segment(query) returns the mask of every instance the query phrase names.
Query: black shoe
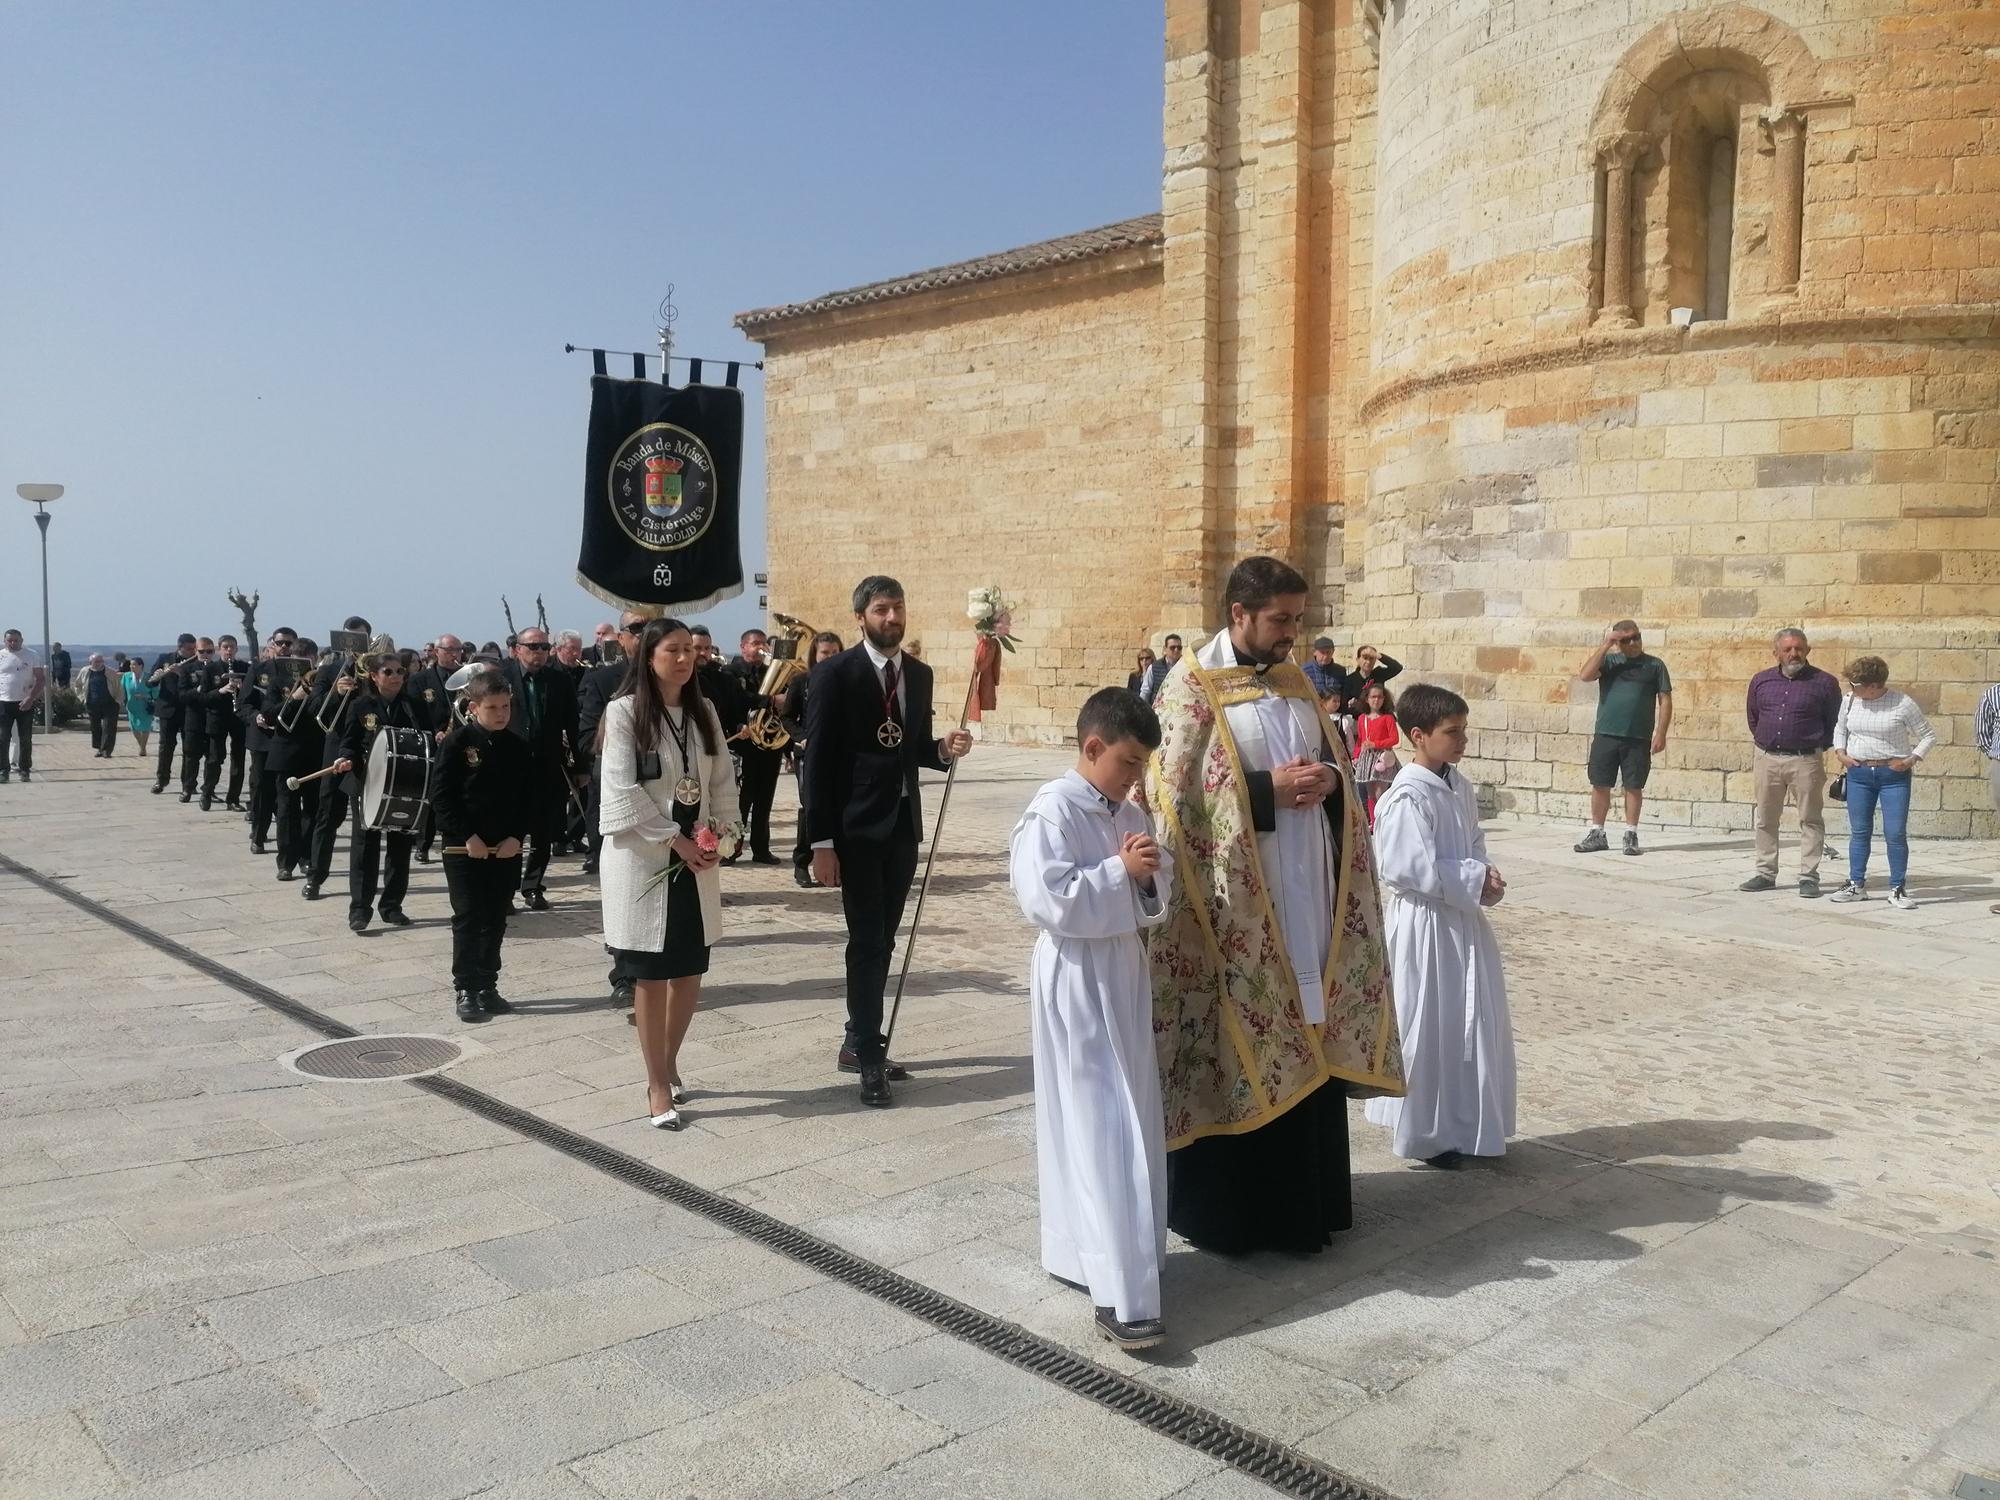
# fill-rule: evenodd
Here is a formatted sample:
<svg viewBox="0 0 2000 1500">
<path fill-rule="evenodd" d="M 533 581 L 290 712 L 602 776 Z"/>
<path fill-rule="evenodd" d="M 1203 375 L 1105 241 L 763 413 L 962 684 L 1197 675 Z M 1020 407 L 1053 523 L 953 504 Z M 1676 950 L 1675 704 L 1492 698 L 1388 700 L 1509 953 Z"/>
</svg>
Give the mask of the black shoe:
<svg viewBox="0 0 2000 1500">
<path fill-rule="evenodd" d="M 803 889 L 813 889 L 818 887 L 808 867 L 794 867 L 794 880 L 796 885 Z"/>
<path fill-rule="evenodd" d="M 511 1013 L 515 1008 L 494 988 L 489 987 L 478 994 L 477 1001 L 486 1014 L 502 1014 Z"/>
<path fill-rule="evenodd" d="M 382 919 L 386 925 L 401 928 L 413 925 L 412 921 L 401 909 L 391 911 L 385 910 L 381 912 Z"/>
<path fill-rule="evenodd" d="M 32 781 L 32 774 L 30 770 L 26 769 L 19 770 L 19 778 L 24 784 Z"/>
<path fill-rule="evenodd" d="M 455 1013 L 462 1022 L 477 1023 L 486 1019 L 485 1013 L 481 1008 L 477 995 L 472 991 L 461 989 L 455 993 Z"/>
<path fill-rule="evenodd" d="M 213 794 L 205 791 L 200 794 L 199 805 L 201 811 L 207 812 L 213 809 Z"/>
<path fill-rule="evenodd" d="M 599 874 L 599 861 L 594 858 L 586 857 L 580 867 L 581 874 L 592 878 Z"/>
<path fill-rule="evenodd" d="M 0 770 L 0 784 L 5 784 L 11 780 L 11 773 L 5 770 Z"/>
<path fill-rule="evenodd" d="M 522 892 L 522 903 L 527 910 L 539 912 L 551 909 L 551 904 L 543 890 Z"/>
<path fill-rule="evenodd" d="M 1738 890 L 1745 892 L 1761 892 L 1774 890 L 1776 886 L 1776 880 L 1772 877 L 1757 873 L 1740 884 Z"/>
<path fill-rule="evenodd" d="M 254 856 L 265 856 L 267 852 L 264 842 L 254 839 L 251 842 L 251 849 Z"/>
<path fill-rule="evenodd" d="M 777 866 L 782 862 L 774 855 L 768 851 L 752 853 L 752 864 L 767 866 Z"/>
<path fill-rule="evenodd" d="M 1798 883 L 1797 890 L 1799 897 L 1807 899 L 1818 899 L 1821 894 L 1820 884 L 1816 876 L 1801 877 Z"/>
<path fill-rule="evenodd" d="M 857 1053 L 850 1048 L 843 1046 L 837 1055 L 837 1070 L 846 1073 L 858 1073 L 862 1071 L 862 1065 Z M 907 1081 L 909 1075 L 906 1069 L 898 1063 L 885 1057 L 883 1061 L 885 1073 L 889 1080 L 897 1082 Z"/>
<path fill-rule="evenodd" d="M 1163 1321 L 1158 1319 L 1143 1320 L 1131 1323 L 1120 1322 L 1115 1315 L 1115 1309 L 1107 1307 L 1095 1307 L 1095 1323 L 1102 1336 L 1124 1350 L 1141 1350 L 1155 1347 L 1164 1342 L 1166 1336 Z"/>
<path fill-rule="evenodd" d="M 742 858 L 740 849 L 729 855 L 722 858 L 719 862 L 723 866 L 736 866 Z"/>
<path fill-rule="evenodd" d="M 287 866 L 280 866 L 277 871 L 276 877 L 278 881 L 289 882 L 296 878 L 293 867 Z"/>
<path fill-rule="evenodd" d="M 1463 1154 L 1455 1150 L 1449 1150 L 1423 1160 L 1425 1165 L 1442 1170 L 1456 1170 L 1463 1162 Z"/>
<path fill-rule="evenodd" d="M 615 1007 L 630 1010 L 635 1005 L 635 983 L 629 980 L 621 980 L 614 985 L 612 991 L 612 1001 Z"/>
<path fill-rule="evenodd" d="M 350 913 L 348 924 L 352 932 L 359 933 L 364 932 L 369 926 L 370 916 L 368 912 Z"/>
<path fill-rule="evenodd" d="M 150 788 L 151 795 L 159 795 L 163 793 L 165 789 L 165 783 L 157 783 Z"/>
<path fill-rule="evenodd" d="M 423 864 L 427 864 L 431 863 L 431 855 L 429 850 L 425 849 L 418 849 L 414 856 L 417 863 Z"/>
<path fill-rule="evenodd" d="M 225 810 L 242 813 L 247 811 L 240 800 L 225 800 Z"/>
<path fill-rule="evenodd" d="M 302 890 L 303 898 L 309 901 L 315 901 L 321 898 L 321 888 L 319 882 L 309 877 Z"/>
<path fill-rule="evenodd" d="M 892 1102 L 892 1096 L 882 1063 L 871 1061 L 860 1068 L 860 1098 L 864 1105 L 879 1108 L 888 1107 Z"/>
<path fill-rule="evenodd" d="M 183 791 L 179 797 L 179 801 L 183 804 L 191 803 L 195 795 L 190 791 Z"/>
</svg>

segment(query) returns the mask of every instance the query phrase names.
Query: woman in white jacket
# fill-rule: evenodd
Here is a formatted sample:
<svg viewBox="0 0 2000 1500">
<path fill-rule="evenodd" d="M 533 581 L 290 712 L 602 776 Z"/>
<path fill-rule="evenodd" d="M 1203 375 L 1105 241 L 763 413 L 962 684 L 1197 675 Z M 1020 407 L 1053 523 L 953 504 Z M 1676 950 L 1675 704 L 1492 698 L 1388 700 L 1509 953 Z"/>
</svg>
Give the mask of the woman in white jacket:
<svg viewBox="0 0 2000 1500">
<path fill-rule="evenodd" d="M 606 707 L 602 732 L 600 889 L 605 942 L 624 957 L 624 971 L 636 978 L 634 1019 L 647 1074 L 647 1114 L 655 1128 L 679 1129 L 684 1121 L 677 1107 L 686 1098 L 676 1063 L 722 923 L 718 864 L 724 849 L 699 847 L 697 833 L 736 807 L 736 779 L 718 716 L 698 687 L 694 640 L 683 622 L 669 618 L 646 624 L 629 688 Z"/>
</svg>

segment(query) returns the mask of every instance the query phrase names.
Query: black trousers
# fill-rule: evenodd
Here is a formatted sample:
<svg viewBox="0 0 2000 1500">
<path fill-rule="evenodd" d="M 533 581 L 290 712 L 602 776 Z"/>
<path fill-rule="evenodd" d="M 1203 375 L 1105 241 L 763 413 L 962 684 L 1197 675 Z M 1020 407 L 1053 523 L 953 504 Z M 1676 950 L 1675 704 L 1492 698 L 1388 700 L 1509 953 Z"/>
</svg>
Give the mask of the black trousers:
<svg viewBox="0 0 2000 1500">
<path fill-rule="evenodd" d="M 123 717 L 123 711 L 113 699 L 91 704 L 88 709 L 92 749 L 108 756 L 115 749 L 118 727 Z"/>
<path fill-rule="evenodd" d="M 308 881 L 318 884 L 324 881 L 330 871 L 334 847 L 341 827 L 348 819 L 350 798 L 337 785 L 339 778 L 329 777 L 314 784 L 320 788 L 313 824 L 308 861 Z"/>
<path fill-rule="evenodd" d="M 801 768 L 795 775 L 798 803 L 798 825 L 792 859 L 794 869 L 809 871 L 811 867 L 812 846 L 809 831 L 805 784 Z"/>
<path fill-rule="evenodd" d="M 739 817 L 746 827 L 749 845 L 754 856 L 768 856 L 770 852 L 770 819 L 782 761 L 782 752 L 768 751 L 746 745 L 739 750 Z"/>
<path fill-rule="evenodd" d="M 35 719 L 35 709 L 26 709 L 18 702 L 0 701 L 0 773 L 5 773 L 9 764 L 9 754 L 17 728 L 19 733 L 19 769 L 25 773 L 32 770 L 32 744 Z"/>
<path fill-rule="evenodd" d="M 365 829 L 361 822 L 357 804 L 351 833 L 349 874 L 350 890 L 349 917 L 368 915 L 374 909 L 379 879 L 381 911 L 385 914 L 401 912 L 408 889 L 413 840 L 407 834 Z"/>
<path fill-rule="evenodd" d="M 315 832 L 321 782 L 308 783 L 295 790 L 284 784 L 291 771 L 287 770 L 272 774 L 277 846 L 276 861 L 280 869 L 292 870 L 303 864 L 310 866 L 312 838 Z"/>
<path fill-rule="evenodd" d="M 835 850 L 839 857 L 842 901 L 848 936 L 845 954 L 848 1016 L 844 1043 L 865 1060 L 881 1058 L 884 996 L 896 934 L 917 868 L 918 848 L 913 811 L 905 798 L 893 833 L 887 841 L 836 839 Z"/>
<path fill-rule="evenodd" d="M 566 777 L 558 765 L 538 763 L 532 772 L 527 796 L 529 820 L 529 845 L 522 858 L 519 889 L 524 893 L 542 891 L 554 841 L 566 823 Z"/>
<path fill-rule="evenodd" d="M 197 771 L 205 745 L 205 731 L 197 724 L 191 724 L 184 714 L 174 721 L 157 720 L 156 784 L 165 787 L 171 778 L 175 747 L 178 743 L 182 752 L 180 778 L 182 790 L 190 795 L 195 791 Z"/>
<path fill-rule="evenodd" d="M 276 804 L 275 776 L 268 768 L 268 751 L 264 749 L 249 751 L 249 773 L 251 837 L 254 843 L 263 844 L 269 835 Z"/>
<path fill-rule="evenodd" d="M 240 801 L 245 774 L 246 729 L 240 720 L 234 720 L 224 730 L 211 732 L 208 737 L 207 758 L 202 790 L 204 796 L 212 798 L 218 784 L 225 753 L 228 760 L 230 776 L 225 797 L 226 802 L 233 803 Z"/>
<path fill-rule="evenodd" d="M 501 949 L 513 894 L 521 878 L 521 857 L 473 859 L 465 855 L 447 853 L 442 858 L 452 912 L 452 977 L 455 990 L 478 992 L 495 987 L 501 968 Z"/>
</svg>

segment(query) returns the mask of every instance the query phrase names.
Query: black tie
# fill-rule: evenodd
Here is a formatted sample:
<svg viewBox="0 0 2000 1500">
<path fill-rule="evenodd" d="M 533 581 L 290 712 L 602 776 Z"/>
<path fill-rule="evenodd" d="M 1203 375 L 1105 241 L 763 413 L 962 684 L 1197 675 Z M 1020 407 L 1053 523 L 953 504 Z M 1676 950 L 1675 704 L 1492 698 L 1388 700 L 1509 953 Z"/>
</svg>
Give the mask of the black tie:
<svg viewBox="0 0 2000 1500">
<path fill-rule="evenodd" d="M 898 700 L 898 688 L 899 684 L 897 662 L 894 657 L 886 661 L 884 671 L 885 693 L 885 705 L 888 719 L 900 724 L 900 706 Z"/>
</svg>

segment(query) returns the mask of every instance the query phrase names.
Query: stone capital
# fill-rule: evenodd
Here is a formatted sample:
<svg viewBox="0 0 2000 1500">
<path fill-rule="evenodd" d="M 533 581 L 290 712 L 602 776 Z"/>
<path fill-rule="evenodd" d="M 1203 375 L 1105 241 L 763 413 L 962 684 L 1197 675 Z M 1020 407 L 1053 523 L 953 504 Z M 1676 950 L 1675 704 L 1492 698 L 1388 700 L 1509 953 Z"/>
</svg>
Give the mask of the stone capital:
<svg viewBox="0 0 2000 1500">
<path fill-rule="evenodd" d="M 1624 131 L 1600 138 L 1593 143 L 1595 157 L 1599 164 L 1608 169 L 1617 168 L 1630 169 L 1654 144 L 1652 137 L 1647 133 L 1635 131 Z"/>
</svg>

